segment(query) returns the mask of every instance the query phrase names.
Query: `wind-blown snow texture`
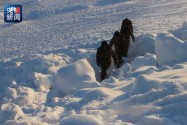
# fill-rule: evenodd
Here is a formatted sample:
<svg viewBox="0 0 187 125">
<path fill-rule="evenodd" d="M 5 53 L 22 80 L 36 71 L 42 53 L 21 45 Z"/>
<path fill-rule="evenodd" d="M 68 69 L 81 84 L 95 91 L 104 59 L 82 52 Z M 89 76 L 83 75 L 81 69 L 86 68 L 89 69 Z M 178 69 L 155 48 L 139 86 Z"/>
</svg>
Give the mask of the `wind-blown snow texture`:
<svg viewBox="0 0 187 125">
<path fill-rule="evenodd" d="M 81 0 L 32 0 L 28 1 L 22 0 L 1 0 L 0 3 L 0 103 L 0 124 L 7 125 L 187 125 L 187 31 L 187 0 Z M 112 67 L 108 70 L 108 77 L 104 81 L 100 82 L 100 69 L 96 64 L 95 59 L 96 49 L 102 40 L 110 40 L 116 30 L 120 30 L 121 22 L 126 17 L 130 18 L 133 22 L 136 39 L 135 43 L 131 42 L 128 58 L 124 58 L 125 62 L 119 70 Z M 23 22 L 16 24 L 8 24 L 3 22 L 3 4 L 16 3 L 22 4 L 23 8 Z"/>
</svg>

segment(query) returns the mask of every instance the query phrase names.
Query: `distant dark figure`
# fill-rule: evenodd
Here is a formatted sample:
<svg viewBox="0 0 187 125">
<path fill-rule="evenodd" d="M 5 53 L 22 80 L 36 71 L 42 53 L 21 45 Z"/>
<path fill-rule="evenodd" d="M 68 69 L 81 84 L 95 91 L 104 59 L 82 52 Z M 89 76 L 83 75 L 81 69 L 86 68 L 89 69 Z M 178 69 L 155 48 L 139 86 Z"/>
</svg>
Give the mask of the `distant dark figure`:
<svg viewBox="0 0 187 125">
<path fill-rule="evenodd" d="M 127 46 L 126 50 L 127 48 L 126 53 L 124 56 L 126 57 L 127 55 L 130 43 L 130 36 L 135 43 L 135 38 L 133 34 L 133 28 L 132 21 L 127 18 L 123 20 L 122 23 L 120 31 L 121 36 L 125 39 L 126 43 L 126 48 Z"/>
<path fill-rule="evenodd" d="M 121 64 L 125 63 L 123 62 L 125 61 L 121 58 L 124 56 L 127 56 L 128 48 L 128 42 L 126 42 L 124 38 L 120 35 L 119 31 L 116 31 L 114 34 L 114 35 L 110 42 L 109 46 L 112 47 L 114 44 L 115 53 L 117 54 L 119 62 L 118 63 L 117 68 L 119 68 Z"/>
<path fill-rule="evenodd" d="M 107 75 L 107 70 L 110 66 L 112 62 L 112 57 L 116 66 L 118 63 L 118 59 L 115 53 L 112 49 L 108 44 L 106 41 L 104 41 L 100 44 L 102 45 L 97 49 L 96 59 L 97 65 L 101 67 L 101 81 L 105 79 Z"/>
<path fill-rule="evenodd" d="M 135 40 L 133 33 L 133 28 L 132 21 L 127 18 L 123 20 L 122 23 L 120 31 L 120 33 L 126 40 L 127 36 L 130 40 L 130 35 L 132 39 L 134 42 Z"/>
</svg>

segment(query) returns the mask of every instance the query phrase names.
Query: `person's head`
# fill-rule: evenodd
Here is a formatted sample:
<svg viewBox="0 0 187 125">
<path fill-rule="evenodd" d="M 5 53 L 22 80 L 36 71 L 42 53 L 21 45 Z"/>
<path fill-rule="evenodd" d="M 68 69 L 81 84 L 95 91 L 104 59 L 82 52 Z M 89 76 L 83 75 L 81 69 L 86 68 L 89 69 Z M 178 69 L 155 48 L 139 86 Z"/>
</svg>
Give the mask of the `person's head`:
<svg viewBox="0 0 187 125">
<path fill-rule="evenodd" d="M 115 36 L 119 37 L 120 35 L 119 31 L 115 31 L 114 36 Z"/>
<path fill-rule="evenodd" d="M 128 18 L 125 18 L 122 22 L 122 24 L 124 24 L 130 21 Z"/>
<path fill-rule="evenodd" d="M 101 46 L 105 46 L 109 44 L 105 41 L 102 41 L 101 44 Z"/>
<path fill-rule="evenodd" d="M 122 28 L 126 28 L 124 29 L 128 28 L 131 29 L 133 28 L 132 25 L 132 21 L 127 18 L 125 18 L 122 22 Z"/>
</svg>

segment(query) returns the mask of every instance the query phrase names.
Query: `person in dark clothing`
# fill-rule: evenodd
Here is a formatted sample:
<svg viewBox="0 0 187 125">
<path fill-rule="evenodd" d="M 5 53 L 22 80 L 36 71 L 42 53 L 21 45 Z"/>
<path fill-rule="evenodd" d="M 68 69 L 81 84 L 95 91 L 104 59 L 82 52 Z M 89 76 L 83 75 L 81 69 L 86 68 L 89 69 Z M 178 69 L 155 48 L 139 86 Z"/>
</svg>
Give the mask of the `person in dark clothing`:
<svg viewBox="0 0 187 125">
<path fill-rule="evenodd" d="M 127 56 L 127 50 L 128 52 L 127 48 L 128 44 L 125 40 L 120 34 L 119 31 L 116 31 L 114 34 L 114 35 L 110 42 L 109 46 L 112 47 L 114 44 L 115 53 L 117 54 L 119 62 L 118 63 L 117 68 L 119 68 L 121 64 L 125 63 L 123 62 L 125 61 L 121 58 L 124 56 Z"/>
<path fill-rule="evenodd" d="M 116 54 L 108 44 L 106 41 L 102 41 L 101 46 L 97 49 L 96 58 L 96 62 L 99 67 L 101 67 L 101 81 L 102 81 L 106 78 L 107 74 L 107 70 L 110 66 L 112 62 L 112 57 L 116 66 L 117 66 L 118 62 L 118 58 L 117 58 Z"/>
<path fill-rule="evenodd" d="M 128 37 L 129 41 L 130 43 L 130 36 L 134 42 L 135 40 L 133 33 L 133 28 L 132 21 L 127 18 L 123 20 L 122 23 L 120 31 L 120 34 L 126 39 L 128 36 L 129 38 Z"/>
<path fill-rule="evenodd" d="M 122 23 L 120 31 L 120 35 L 122 36 L 125 41 L 125 47 L 126 45 L 125 50 L 125 54 L 122 56 L 126 57 L 129 55 L 127 55 L 130 44 L 130 36 L 135 43 L 135 38 L 133 34 L 133 28 L 132 21 L 127 18 L 123 20 Z"/>
</svg>

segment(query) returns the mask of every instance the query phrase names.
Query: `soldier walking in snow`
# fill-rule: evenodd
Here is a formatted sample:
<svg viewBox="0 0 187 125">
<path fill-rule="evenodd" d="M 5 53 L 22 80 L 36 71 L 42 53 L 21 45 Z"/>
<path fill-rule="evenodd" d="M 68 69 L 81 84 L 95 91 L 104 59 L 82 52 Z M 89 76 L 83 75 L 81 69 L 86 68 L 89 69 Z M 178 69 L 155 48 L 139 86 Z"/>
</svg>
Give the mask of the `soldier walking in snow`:
<svg viewBox="0 0 187 125">
<path fill-rule="evenodd" d="M 127 18 L 123 20 L 122 23 L 120 31 L 120 35 L 124 38 L 126 46 L 125 50 L 125 54 L 122 56 L 126 57 L 129 56 L 127 55 L 130 43 L 130 36 L 134 42 L 135 40 L 133 33 L 133 28 L 132 21 Z"/>
<path fill-rule="evenodd" d="M 112 57 L 116 66 L 117 66 L 118 62 L 118 58 L 117 58 L 116 54 L 108 44 L 106 41 L 102 41 L 101 46 L 97 49 L 96 60 L 98 66 L 101 67 L 101 81 L 105 79 L 107 75 L 107 70 L 110 66 L 112 62 Z"/>
<path fill-rule="evenodd" d="M 109 46 L 112 47 L 114 44 L 115 53 L 117 54 L 119 62 L 118 61 L 117 68 L 121 67 L 119 66 L 124 63 L 123 59 L 122 58 L 125 54 L 126 56 L 127 50 L 128 52 L 126 42 L 123 37 L 122 37 L 118 31 L 117 30 L 114 34 L 114 35 L 110 42 Z"/>
</svg>

